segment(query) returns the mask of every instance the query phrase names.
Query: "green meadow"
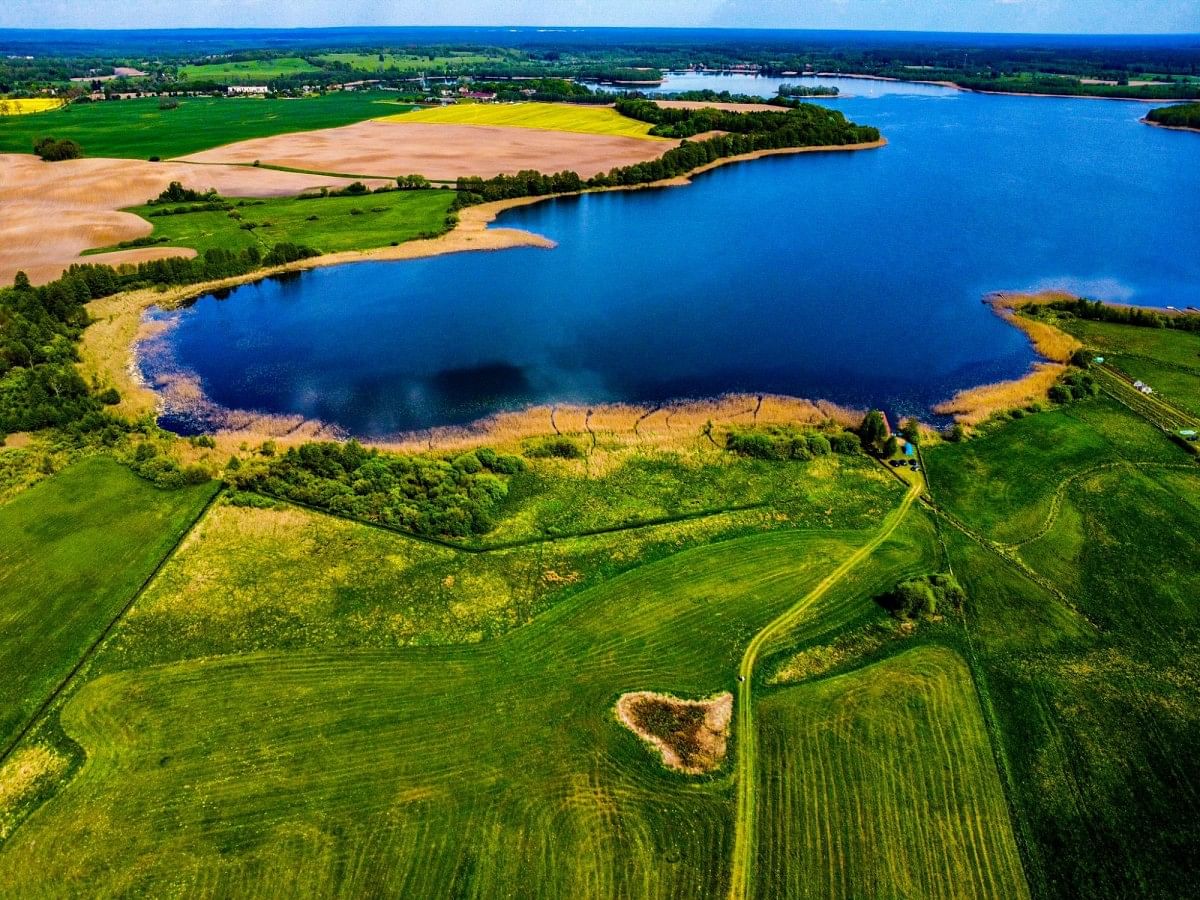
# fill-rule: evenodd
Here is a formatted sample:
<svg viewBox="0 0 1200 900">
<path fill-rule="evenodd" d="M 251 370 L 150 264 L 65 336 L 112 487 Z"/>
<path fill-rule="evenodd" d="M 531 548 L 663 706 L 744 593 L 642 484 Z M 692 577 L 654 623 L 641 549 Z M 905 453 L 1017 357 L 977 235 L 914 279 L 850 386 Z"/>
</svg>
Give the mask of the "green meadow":
<svg viewBox="0 0 1200 900">
<path fill-rule="evenodd" d="M 129 470 L 101 456 L 84 461 L 21 494 L 0 509 L 0 617 L 4 639 L 0 644 L 0 753 L 4 752 L 33 714 L 56 689 L 132 599 L 199 514 L 215 490 L 215 485 L 164 492 L 133 475 Z"/>
<path fill-rule="evenodd" d="M 1200 573 L 1195 564 L 1200 515 L 1200 466 L 1118 396 L 1101 395 L 985 426 L 963 443 L 935 443 L 922 450 L 930 482 L 912 487 L 864 456 L 785 461 L 740 458 L 699 433 L 663 447 L 602 433 L 565 435 L 581 452 L 548 459 L 528 440 L 499 448 L 527 456 L 497 508 L 494 528 L 468 543 L 422 539 L 251 493 L 155 489 L 107 457 L 89 458 L 28 488 L 19 464 L 0 514 L 3 598 L 14 609 L 0 666 L 16 675 L 30 657 L 54 661 L 39 678 L 13 681 L 9 733 L 28 732 L 0 762 L 0 895 L 378 895 L 469 897 L 1170 897 L 1200 876 L 1194 810 L 1200 779 L 1191 751 L 1200 735 Z M 681 775 L 616 719 L 615 702 L 631 690 L 702 699 L 727 691 L 736 697 L 725 759 L 710 775 Z M 885 598 L 901 581 L 953 572 L 967 599 L 909 618 L 889 612 Z M 1108 337 L 1168 368 L 1187 362 L 1175 345 L 1118 330 Z M 287 201 L 319 209 L 332 200 Z"/>
<path fill-rule="evenodd" d="M 35 142 L 47 136 L 79 142 L 86 156 L 147 159 L 153 157 L 169 159 L 248 139 L 341 126 L 398 112 L 398 106 L 381 92 L 339 92 L 300 99 L 230 98 L 178 98 L 178 108 L 162 109 L 157 98 L 72 104 L 62 109 L 36 116 L 0 117 L 0 153 L 31 153 Z"/>
<path fill-rule="evenodd" d="M 212 82 L 220 84 L 266 84 L 273 79 L 319 72 L 319 68 L 300 57 L 279 57 L 258 60 L 232 61 L 182 67 L 177 74 L 180 80 L 199 82 Z"/>
<path fill-rule="evenodd" d="M 392 70 L 414 74 L 433 74 L 462 67 L 489 63 L 507 58 L 499 53 L 483 54 L 463 51 L 457 52 L 424 54 L 380 53 L 364 53 L 348 52 L 324 54 L 317 59 L 323 62 L 343 63 L 359 73 L 374 73 Z"/>
<path fill-rule="evenodd" d="M 154 227 L 148 241 L 178 247 L 191 247 L 201 253 L 214 248 L 235 251 L 256 247 L 265 251 L 280 242 L 291 242 L 327 253 L 380 247 L 444 233 L 454 192 L 433 189 L 308 199 L 284 198 L 261 200 L 228 200 L 234 208 L 167 215 L 153 215 L 175 207 L 158 205 L 137 207 L 127 210 L 147 219 Z M 197 167 L 196 188 L 203 184 L 203 167 Z M 115 248 L 104 248 L 92 252 L 104 252 Z"/>
</svg>

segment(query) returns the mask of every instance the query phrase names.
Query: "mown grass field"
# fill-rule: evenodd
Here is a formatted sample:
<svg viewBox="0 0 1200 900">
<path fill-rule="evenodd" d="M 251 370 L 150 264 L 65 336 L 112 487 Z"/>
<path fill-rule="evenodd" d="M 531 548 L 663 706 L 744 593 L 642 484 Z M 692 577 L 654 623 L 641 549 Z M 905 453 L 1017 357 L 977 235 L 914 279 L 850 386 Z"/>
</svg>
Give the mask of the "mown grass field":
<svg viewBox="0 0 1200 900">
<path fill-rule="evenodd" d="M 86 156 L 147 159 L 151 157 L 172 158 L 247 139 L 342 126 L 388 114 L 397 108 L 386 93 L 374 92 L 340 92 L 302 99 L 228 98 L 180 98 L 178 109 L 160 110 L 158 98 L 74 104 L 44 115 L 4 117 L 0 122 L 0 153 L 32 153 L 34 142 L 45 136 L 78 141 Z"/>
<path fill-rule="evenodd" d="M 1002 543 L 1041 580 L 1036 583 L 1000 555 L 954 528 L 943 528 L 955 569 L 974 602 L 967 608 L 976 672 L 994 718 L 1034 894 L 1055 897 L 1173 896 L 1200 875 L 1193 849 L 1200 840 L 1194 813 L 1200 790 L 1200 771 L 1188 750 L 1200 736 L 1200 606 L 1200 572 L 1195 565 L 1200 527 L 1200 466 L 1150 425 L 1103 397 L 1021 420 L 962 445 L 940 447 L 926 455 L 935 496 L 969 526 Z"/>
<path fill-rule="evenodd" d="M 1091 349 L 1104 356 L 1107 362 L 1135 379 L 1144 381 L 1173 403 L 1196 416 L 1200 415 L 1200 333 L 1168 329 L 1136 328 L 1102 322 L 1070 319 L 1058 323 Z"/>
<path fill-rule="evenodd" d="M 254 246 L 266 250 L 280 242 L 291 242 L 326 252 L 375 248 L 442 233 L 455 192 L 432 189 L 303 200 L 292 198 L 249 200 L 235 210 L 199 212 L 165 216 L 151 216 L 163 206 L 141 206 L 127 210 L 147 219 L 154 227 L 150 239 L 170 246 L 191 247 L 201 253 L 212 248 L 239 250 Z M 203 167 L 197 167 L 197 185 L 203 184 Z M 93 252 L 104 252 L 115 248 L 104 248 Z"/>
<path fill-rule="evenodd" d="M 224 84 L 265 84 L 277 78 L 321 72 L 320 68 L 299 57 L 281 57 L 268 59 L 243 61 L 232 61 L 183 67 L 179 70 L 178 77 L 183 80 Z"/>
<path fill-rule="evenodd" d="M 159 490 L 109 459 L 93 457 L 20 494 L 0 509 L 0 667 L 0 752 L 4 751 L 22 727 L 119 613 L 195 519 L 216 488 L 212 485 L 175 491 Z"/>
<path fill-rule="evenodd" d="M 345 52 L 324 54 L 319 57 L 320 61 L 345 63 L 358 72 L 373 73 L 392 69 L 413 74 L 434 74 L 452 68 L 482 64 L 505 59 L 504 54 L 496 53 L 488 55 L 466 52 L 454 52 L 447 54 L 430 54 L 364 53 Z"/>
<path fill-rule="evenodd" d="M 0 117 L 28 115 L 52 111 L 64 105 L 64 101 L 58 98 L 6 98 L 0 97 Z"/>
<path fill-rule="evenodd" d="M 575 133 L 620 136 L 659 141 L 668 140 L 648 135 L 652 126 L 620 115 L 613 108 L 581 105 L 539 103 L 481 104 L 461 104 L 417 110 L 409 113 L 383 117 L 384 122 L 417 123 L 514 127 Z"/>
<path fill-rule="evenodd" d="M 110 672 L 86 684 L 62 711 L 62 727 L 84 748 L 89 760 L 57 796 L 3 846 L 0 891 L 35 893 L 38 885 L 86 885 L 90 892 L 113 893 L 166 883 L 214 892 L 397 892 L 412 896 L 717 896 L 724 893 L 730 832 L 729 782 L 724 776 L 694 782 L 666 770 L 612 715 L 614 699 L 628 690 L 655 689 L 695 697 L 730 687 L 744 641 L 866 537 L 861 533 L 779 532 L 697 547 L 644 566 L 576 595 L 524 627 L 476 648 L 432 648 L 393 653 L 262 652 Z M 75 848 L 69 856 L 54 851 L 49 834 Z"/>
<path fill-rule="evenodd" d="M 836 897 L 1020 898 L 1028 893 L 1004 795 L 967 665 L 950 649 L 924 646 L 843 675 L 777 691 L 761 701 L 758 716 L 763 759 L 758 769 L 762 842 L 755 881 L 757 897 Z"/>
</svg>

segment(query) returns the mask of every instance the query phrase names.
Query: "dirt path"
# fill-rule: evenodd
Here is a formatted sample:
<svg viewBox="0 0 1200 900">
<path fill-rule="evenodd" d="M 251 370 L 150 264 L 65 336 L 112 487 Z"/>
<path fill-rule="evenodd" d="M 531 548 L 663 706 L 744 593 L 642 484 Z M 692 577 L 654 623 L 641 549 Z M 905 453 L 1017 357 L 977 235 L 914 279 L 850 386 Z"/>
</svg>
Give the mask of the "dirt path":
<svg viewBox="0 0 1200 900">
<path fill-rule="evenodd" d="M 736 715 L 737 755 L 735 766 L 737 801 L 735 817 L 735 838 L 731 865 L 730 900 L 747 900 L 751 895 L 751 861 L 755 853 L 756 783 L 756 739 L 751 695 L 754 669 L 760 653 L 770 640 L 785 632 L 801 618 L 810 607 L 867 558 L 894 533 L 921 492 L 920 486 L 914 485 L 871 540 L 852 554 L 810 592 L 759 631 L 746 648 L 738 673 L 739 682 Z"/>
</svg>

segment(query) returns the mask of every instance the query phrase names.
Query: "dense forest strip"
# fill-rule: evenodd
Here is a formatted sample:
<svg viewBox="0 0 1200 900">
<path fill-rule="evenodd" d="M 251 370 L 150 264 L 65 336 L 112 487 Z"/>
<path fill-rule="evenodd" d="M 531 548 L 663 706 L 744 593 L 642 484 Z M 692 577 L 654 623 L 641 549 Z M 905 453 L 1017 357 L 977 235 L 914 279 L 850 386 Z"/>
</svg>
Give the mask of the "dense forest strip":
<svg viewBox="0 0 1200 900">
<path fill-rule="evenodd" d="M 1200 131 L 1200 103 L 1190 103 L 1149 110 L 1145 119 L 1151 124 L 1172 128 Z"/>
<path fill-rule="evenodd" d="M 894 533 L 919 495 L 921 487 L 913 485 L 872 538 L 845 560 L 811 591 L 777 617 L 756 634 L 744 652 L 738 674 L 735 780 L 737 795 L 737 806 L 735 816 L 735 833 L 730 880 L 730 900 L 747 900 L 751 895 L 752 862 L 755 858 L 756 786 L 756 740 L 752 706 L 752 689 L 754 670 L 759 654 L 769 641 L 792 626 L 809 608 L 868 557 Z"/>
</svg>

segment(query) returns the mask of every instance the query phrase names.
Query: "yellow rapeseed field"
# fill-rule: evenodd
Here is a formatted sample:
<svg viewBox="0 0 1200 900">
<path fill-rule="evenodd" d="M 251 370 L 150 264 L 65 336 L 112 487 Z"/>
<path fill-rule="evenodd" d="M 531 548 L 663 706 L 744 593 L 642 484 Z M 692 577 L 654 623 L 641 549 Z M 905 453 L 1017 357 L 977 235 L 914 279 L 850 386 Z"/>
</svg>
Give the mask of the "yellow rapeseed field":
<svg viewBox="0 0 1200 900">
<path fill-rule="evenodd" d="M 14 99 L 0 98 L 0 116 L 20 115 L 45 112 L 59 108 L 66 103 L 62 99 L 48 97 L 44 98 Z"/>
<path fill-rule="evenodd" d="M 430 108 L 384 117 L 381 121 L 457 125 L 477 125 L 526 128 L 551 131 L 631 137 L 652 140 L 666 140 L 649 136 L 650 125 L 622 116 L 610 107 L 528 102 L 505 104 L 462 104 Z"/>
</svg>

